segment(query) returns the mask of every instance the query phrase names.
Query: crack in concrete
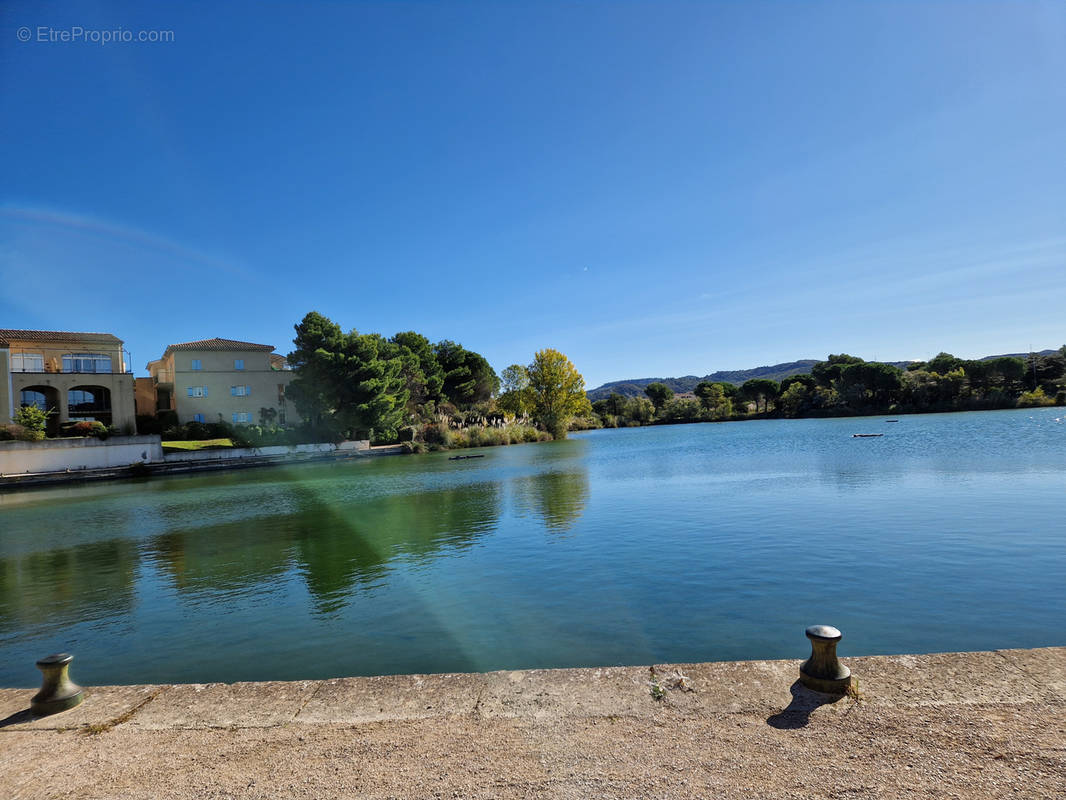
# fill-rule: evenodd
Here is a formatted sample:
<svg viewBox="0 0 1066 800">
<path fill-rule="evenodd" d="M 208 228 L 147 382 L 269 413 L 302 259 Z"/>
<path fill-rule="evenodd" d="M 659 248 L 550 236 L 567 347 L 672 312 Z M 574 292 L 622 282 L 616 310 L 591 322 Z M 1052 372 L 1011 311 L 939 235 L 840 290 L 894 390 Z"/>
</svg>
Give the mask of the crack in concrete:
<svg viewBox="0 0 1066 800">
<path fill-rule="evenodd" d="M 318 694 L 326 683 L 326 681 L 318 681 L 314 689 L 294 713 L 292 717 L 287 724 L 295 722 L 300 714 L 306 707 Z M 280 727 L 278 724 L 272 727 Z"/>
</svg>

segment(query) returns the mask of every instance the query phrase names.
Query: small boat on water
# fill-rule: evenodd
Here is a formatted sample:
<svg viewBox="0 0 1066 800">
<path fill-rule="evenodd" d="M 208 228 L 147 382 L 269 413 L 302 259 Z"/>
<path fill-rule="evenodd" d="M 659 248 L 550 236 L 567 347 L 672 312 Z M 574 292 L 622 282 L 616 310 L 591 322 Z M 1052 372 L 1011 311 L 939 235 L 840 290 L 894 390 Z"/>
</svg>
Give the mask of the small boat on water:
<svg viewBox="0 0 1066 800">
<path fill-rule="evenodd" d="M 483 454 L 474 454 L 472 455 L 458 455 L 449 457 L 448 460 L 458 460 L 471 459 L 482 458 L 486 456 Z"/>
<path fill-rule="evenodd" d="M 887 423 L 897 423 L 900 421 L 897 419 L 889 419 L 884 421 Z"/>
<path fill-rule="evenodd" d="M 856 433 L 858 434 L 853 434 L 853 438 L 875 438 L 884 436 L 884 434 L 882 433 L 860 434 Z"/>
</svg>

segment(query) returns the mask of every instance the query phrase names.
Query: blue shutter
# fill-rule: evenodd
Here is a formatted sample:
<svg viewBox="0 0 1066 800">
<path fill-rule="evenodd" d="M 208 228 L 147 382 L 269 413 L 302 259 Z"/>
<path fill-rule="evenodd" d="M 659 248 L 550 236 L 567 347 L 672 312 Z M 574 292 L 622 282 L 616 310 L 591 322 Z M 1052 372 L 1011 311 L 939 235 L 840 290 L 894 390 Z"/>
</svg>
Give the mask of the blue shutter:
<svg viewBox="0 0 1066 800">
<path fill-rule="evenodd" d="M 189 397 L 193 397 L 193 387 L 188 387 L 187 389 L 187 393 Z"/>
<path fill-rule="evenodd" d="M 208 395 L 208 389 L 205 385 L 205 387 L 203 387 L 203 397 L 207 397 Z"/>
<path fill-rule="evenodd" d="M 231 396 L 236 396 L 237 392 L 237 387 L 235 386 L 231 386 Z"/>
</svg>

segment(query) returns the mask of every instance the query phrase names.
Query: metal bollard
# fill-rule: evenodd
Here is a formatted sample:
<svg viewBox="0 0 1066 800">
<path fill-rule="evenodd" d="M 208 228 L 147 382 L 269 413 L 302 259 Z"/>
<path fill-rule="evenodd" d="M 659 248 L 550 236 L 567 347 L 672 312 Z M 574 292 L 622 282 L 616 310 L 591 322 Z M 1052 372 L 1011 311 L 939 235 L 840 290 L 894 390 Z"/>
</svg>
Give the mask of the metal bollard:
<svg viewBox="0 0 1066 800">
<path fill-rule="evenodd" d="M 46 716 L 70 709 L 80 704 L 84 698 L 83 689 L 71 681 L 68 672 L 73 658 L 72 654 L 52 654 L 37 661 L 36 665 L 43 673 L 42 689 L 31 699 L 31 711 L 36 716 Z"/>
<path fill-rule="evenodd" d="M 843 634 L 836 628 L 826 625 L 814 625 L 807 628 L 805 632 L 812 645 L 812 652 L 810 658 L 800 666 L 800 680 L 803 685 L 812 690 L 830 694 L 842 694 L 847 692 L 851 684 L 851 673 L 849 668 L 839 662 L 836 652 L 836 647 Z"/>
</svg>

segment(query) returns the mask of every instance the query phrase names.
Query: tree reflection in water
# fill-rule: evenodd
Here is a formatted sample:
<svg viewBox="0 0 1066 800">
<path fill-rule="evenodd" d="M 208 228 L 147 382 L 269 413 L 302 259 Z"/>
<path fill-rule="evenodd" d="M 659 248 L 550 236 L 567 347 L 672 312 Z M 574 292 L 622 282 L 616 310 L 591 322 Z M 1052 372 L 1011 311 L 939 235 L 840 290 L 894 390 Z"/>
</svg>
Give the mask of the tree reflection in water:
<svg viewBox="0 0 1066 800">
<path fill-rule="evenodd" d="M 513 485 L 517 513 L 531 512 L 539 516 L 549 531 L 559 533 L 569 530 L 583 513 L 589 499 L 589 480 L 587 470 L 550 471 L 527 477 L 516 479 Z"/>
<path fill-rule="evenodd" d="M 418 560 L 434 558 L 446 549 L 466 549 L 495 526 L 499 516 L 499 484 L 486 483 L 438 491 L 381 496 L 347 504 L 324 502 L 313 488 L 296 482 L 284 486 L 291 512 L 284 515 L 173 532 L 153 539 L 149 548 L 152 557 L 172 579 L 175 587 L 185 593 L 224 593 L 268 585 L 294 570 L 301 576 L 311 596 L 315 612 L 329 614 L 342 608 L 356 589 L 371 590 L 385 579 L 391 562 L 399 559 Z"/>
</svg>

